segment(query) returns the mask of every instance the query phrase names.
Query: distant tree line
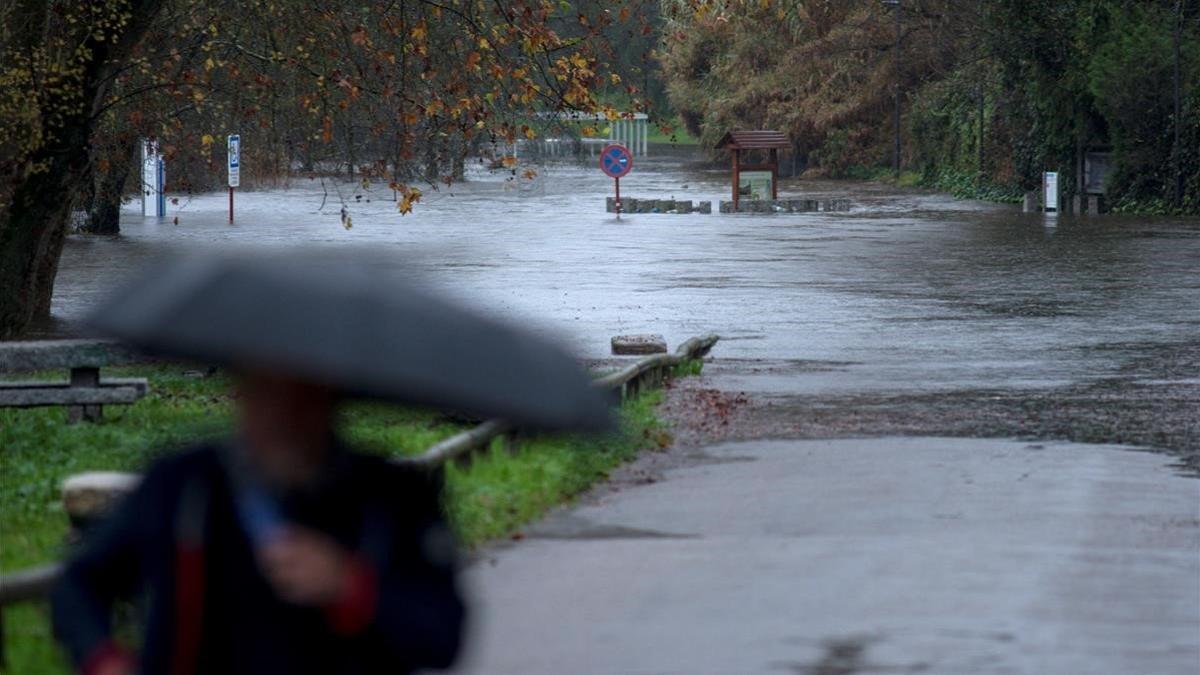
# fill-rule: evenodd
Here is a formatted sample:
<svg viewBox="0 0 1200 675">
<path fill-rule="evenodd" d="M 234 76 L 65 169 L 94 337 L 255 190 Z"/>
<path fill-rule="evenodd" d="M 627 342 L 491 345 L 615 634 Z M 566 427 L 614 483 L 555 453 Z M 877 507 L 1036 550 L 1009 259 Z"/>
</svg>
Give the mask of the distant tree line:
<svg viewBox="0 0 1200 675">
<path fill-rule="evenodd" d="M 1109 151 L 1112 167 L 1106 187 L 1110 205 L 1121 210 L 1200 213 L 1200 1 L 1188 0 L 906 0 L 887 3 L 876 0 L 661 0 L 665 20 L 662 60 L 670 101 L 692 132 L 710 143 L 733 127 L 780 128 L 791 135 L 800 164 L 815 172 L 841 176 L 892 164 L 894 94 L 899 89 L 903 164 L 926 182 L 969 194 L 1011 198 L 1039 185 L 1042 170 L 1060 170 L 1068 194 L 1078 189 L 1084 152 Z M 900 51 L 896 60 L 895 12 L 900 11 Z"/>
</svg>

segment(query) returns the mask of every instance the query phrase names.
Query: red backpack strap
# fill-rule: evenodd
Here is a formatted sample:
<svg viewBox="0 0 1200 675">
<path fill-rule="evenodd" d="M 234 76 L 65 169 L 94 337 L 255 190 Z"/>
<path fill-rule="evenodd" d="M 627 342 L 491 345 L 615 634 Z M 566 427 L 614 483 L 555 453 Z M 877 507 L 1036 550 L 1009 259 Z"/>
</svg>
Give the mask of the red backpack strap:
<svg viewBox="0 0 1200 675">
<path fill-rule="evenodd" d="M 201 478 L 193 478 L 183 487 L 175 522 L 175 620 L 170 674 L 175 675 L 194 675 L 199 654 L 203 619 L 203 605 L 205 576 L 204 540 L 208 506 L 208 492 Z"/>
</svg>

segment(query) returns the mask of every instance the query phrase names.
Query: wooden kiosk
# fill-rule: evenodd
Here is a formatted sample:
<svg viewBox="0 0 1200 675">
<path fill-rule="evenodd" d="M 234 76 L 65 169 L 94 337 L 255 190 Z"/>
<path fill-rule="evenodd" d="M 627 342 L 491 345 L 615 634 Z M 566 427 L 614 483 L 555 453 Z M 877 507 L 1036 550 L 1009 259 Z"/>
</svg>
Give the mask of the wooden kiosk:
<svg viewBox="0 0 1200 675">
<path fill-rule="evenodd" d="M 778 164 L 778 150 L 791 148 L 791 144 L 786 135 L 780 131 L 770 130 L 734 130 L 726 133 L 714 147 L 719 150 L 730 150 L 732 154 L 732 195 L 734 212 L 738 210 L 739 196 L 743 189 L 742 183 L 743 173 L 754 173 L 769 174 L 769 198 L 773 200 L 777 198 Z M 764 150 L 769 151 L 769 162 L 762 164 L 743 164 L 741 160 L 741 151 Z M 754 198 L 755 189 L 760 187 L 753 180 L 746 185 L 750 198 Z M 768 197 L 763 194 L 757 198 L 764 199 Z"/>
</svg>

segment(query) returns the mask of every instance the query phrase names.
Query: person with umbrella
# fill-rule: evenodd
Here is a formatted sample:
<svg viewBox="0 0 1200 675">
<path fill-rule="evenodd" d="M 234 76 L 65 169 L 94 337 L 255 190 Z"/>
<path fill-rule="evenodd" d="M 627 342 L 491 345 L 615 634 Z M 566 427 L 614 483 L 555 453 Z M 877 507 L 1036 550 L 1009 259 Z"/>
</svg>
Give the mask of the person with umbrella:
<svg viewBox="0 0 1200 675">
<path fill-rule="evenodd" d="M 236 371 L 236 432 L 226 441 L 204 444 L 158 461 L 112 515 L 88 534 L 51 596 L 55 631 L 81 672 L 103 674 L 400 673 L 451 666 L 461 644 L 465 611 L 456 583 L 456 543 L 441 515 L 439 485 L 432 475 L 350 449 L 335 436 L 336 407 L 347 395 L 426 403 L 548 429 L 603 429 L 609 425 L 609 404 L 568 355 L 544 341 L 464 311 L 410 285 L 391 283 L 361 267 L 317 268 L 293 260 L 201 257 L 153 273 L 100 308 L 91 321 L 98 330 L 154 352 L 224 364 Z M 111 620 L 115 603 L 129 598 L 141 601 L 141 648 L 136 656 L 117 645 Z"/>
</svg>

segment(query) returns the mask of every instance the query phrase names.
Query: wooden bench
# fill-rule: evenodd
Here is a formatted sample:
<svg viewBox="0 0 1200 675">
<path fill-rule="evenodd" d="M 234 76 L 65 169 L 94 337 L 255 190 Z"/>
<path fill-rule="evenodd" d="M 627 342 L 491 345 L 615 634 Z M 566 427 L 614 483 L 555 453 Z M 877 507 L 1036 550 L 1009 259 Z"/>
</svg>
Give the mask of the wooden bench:
<svg viewBox="0 0 1200 675">
<path fill-rule="evenodd" d="M 7 374 L 20 372 L 65 369 L 70 372 L 66 381 L 0 381 L 0 407 L 67 406 L 68 423 L 101 420 L 103 405 L 134 403 L 148 392 L 148 384 L 145 378 L 101 378 L 101 367 L 138 360 L 135 353 L 115 342 L 94 340 L 55 340 L 51 341 L 0 342 L 0 373 Z"/>
</svg>

